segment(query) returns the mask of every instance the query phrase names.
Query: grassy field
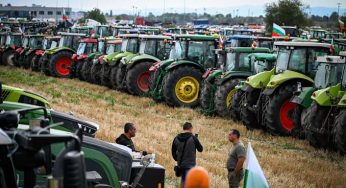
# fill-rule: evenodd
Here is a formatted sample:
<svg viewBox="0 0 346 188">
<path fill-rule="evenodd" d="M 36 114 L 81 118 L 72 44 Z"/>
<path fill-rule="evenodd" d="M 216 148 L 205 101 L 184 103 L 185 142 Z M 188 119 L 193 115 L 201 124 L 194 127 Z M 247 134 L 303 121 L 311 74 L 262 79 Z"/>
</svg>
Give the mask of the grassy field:
<svg viewBox="0 0 346 188">
<path fill-rule="evenodd" d="M 227 182 L 225 164 L 228 152 L 232 145 L 225 139 L 230 129 L 235 128 L 240 129 L 244 145 L 251 141 L 255 152 L 271 187 L 346 187 L 346 157 L 333 153 L 315 149 L 309 146 L 307 141 L 286 137 L 273 137 L 261 131 L 248 132 L 243 125 L 225 119 L 203 116 L 196 110 L 181 108 L 171 108 L 163 104 L 157 104 L 149 98 L 133 96 L 103 87 L 76 80 L 51 78 L 39 73 L 35 73 L 26 70 L 4 67 L 0 67 L 0 81 L 6 84 L 23 88 L 40 94 L 48 98 L 54 109 L 67 112 L 72 111 L 76 116 L 99 123 L 101 127 L 96 137 L 106 141 L 113 142 L 118 135 L 122 133 L 124 122 L 133 122 L 137 127 L 138 131 L 134 140 L 136 148 L 150 150 L 156 153 L 157 162 L 166 168 L 166 187 L 177 187 L 178 179 L 174 177 L 173 168 L 175 164 L 170 153 L 171 143 L 176 134 L 181 131 L 181 124 L 186 121 L 192 122 L 205 149 L 203 153 L 197 155 L 197 162 L 199 166 L 203 166 L 209 171 L 211 178 L 211 188 L 227 188 Z"/>
</svg>

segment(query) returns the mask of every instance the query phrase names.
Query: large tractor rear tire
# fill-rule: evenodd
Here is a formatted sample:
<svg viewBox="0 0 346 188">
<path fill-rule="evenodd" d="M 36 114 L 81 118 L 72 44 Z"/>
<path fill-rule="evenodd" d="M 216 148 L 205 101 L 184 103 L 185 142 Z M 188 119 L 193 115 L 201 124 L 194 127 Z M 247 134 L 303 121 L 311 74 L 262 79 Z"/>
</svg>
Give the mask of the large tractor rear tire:
<svg viewBox="0 0 346 188">
<path fill-rule="evenodd" d="M 243 106 L 240 107 L 240 113 L 241 119 L 243 123 L 249 130 L 262 128 L 261 127 L 261 122 L 260 124 L 258 117 L 257 119 L 257 114 L 253 111 L 248 108 L 250 108 L 257 104 L 257 103 L 259 99 L 260 91 L 262 90 L 255 90 L 253 91 L 244 93 L 243 99 Z M 261 110 L 263 109 L 259 109 L 257 110 Z"/>
<path fill-rule="evenodd" d="M 14 52 L 16 51 L 12 50 L 8 50 L 4 52 L 2 56 L 2 63 L 5 65 L 11 66 L 15 66 L 14 57 Z"/>
<path fill-rule="evenodd" d="M 40 70 L 39 66 L 40 68 L 39 64 L 40 56 L 36 55 L 34 55 L 31 61 L 31 70 L 35 72 L 38 72 Z"/>
<path fill-rule="evenodd" d="M 112 89 L 116 89 L 117 88 L 116 77 L 118 69 L 118 66 L 112 66 L 110 71 L 110 84 Z"/>
<path fill-rule="evenodd" d="M 129 69 L 126 75 L 126 86 L 129 93 L 133 95 L 137 95 L 140 96 L 146 94 L 149 90 L 149 79 L 150 75 L 149 68 L 151 67 L 152 63 L 153 62 L 141 62 L 136 64 L 130 69 Z"/>
<path fill-rule="evenodd" d="M 239 82 L 241 80 L 237 79 L 232 79 L 225 82 L 221 85 L 217 87 L 214 100 L 215 106 L 216 111 L 219 116 L 223 117 L 230 116 L 230 112 L 229 107 L 228 109 L 231 100 L 236 91 L 235 87 Z"/>
<path fill-rule="evenodd" d="M 76 69 L 76 77 L 82 81 L 84 81 L 84 79 L 82 75 L 82 68 L 85 63 L 85 61 L 83 60 L 79 60 L 78 62 L 77 60 Z"/>
<path fill-rule="evenodd" d="M 331 136 L 327 134 L 326 135 L 326 131 L 321 131 L 321 129 L 324 123 L 328 123 L 328 113 L 330 109 L 329 107 L 324 107 L 319 105 L 315 102 L 313 102 L 311 106 L 307 109 L 309 114 L 309 118 L 307 124 L 306 137 L 310 144 L 311 145 L 316 148 L 321 148 L 328 149 L 331 144 Z"/>
<path fill-rule="evenodd" d="M 230 116 L 232 120 L 236 121 L 240 121 L 241 120 L 240 115 L 240 111 L 242 104 L 242 98 L 244 94 L 244 92 L 240 89 L 238 89 L 233 96 L 229 105 Z"/>
<path fill-rule="evenodd" d="M 47 58 L 44 56 L 40 58 L 39 63 L 40 68 L 41 72 L 43 72 L 46 76 L 50 76 L 50 73 L 48 65 L 49 61 L 48 63 L 45 59 Z"/>
<path fill-rule="evenodd" d="M 92 83 L 96 84 L 101 85 L 101 75 L 100 77 L 102 65 L 98 63 L 93 63 L 95 64 L 92 64 L 90 72 L 90 79 L 91 83 Z"/>
<path fill-rule="evenodd" d="M 103 65 L 102 63 L 101 72 L 100 70 L 101 85 L 109 87 L 110 85 L 110 79 L 109 81 L 110 75 L 110 68 L 111 68 L 108 63 L 104 63 Z"/>
<path fill-rule="evenodd" d="M 112 79 L 116 79 L 112 81 L 114 81 L 113 89 L 120 90 L 118 91 L 123 91 L 125 89 L 124 85 L 126 73 L 126 66 L 123 66 L 119 63 L 117 66 L 115 74 L 111 74 L 116 77 Z"/>
<path fill-rule="evenodd" d="M 214 115 L 214 109 L 209 109 L 215 105 L 211 104 L 212 103 L 214 102 L 213 98 L 214 94 L 212 91 L 213 85 L 206 80 L 203 81 L 205 82 L 203 82 L 200 94 L 200 104 L 203 110 L 208 110 L 213 111 L 213 112 L 207 112 L 211 114 L 209 115 Z"/>
<path fill-rule="evenodd" d="M 339 113 L 336 117 L 333 128 L 334 142 L 335 143 L 337 148 L 341 153 L 346 154 L 346 109 L 341 109 Z"/>
<path fill-rule="evenodd" d="M 52 55 L 52 56 L 49 62 L 49 68 L 51 76 L 55 77 L 59 77 L 68 78 L 70 73 L 70 67 L 72 62 L 71 55 L 72 57 L 72 53 L 68 51 L 62 51 Z"/>
<path fill-rule="evenodd" d="M 297 127 L 294 123 L 293 117 L 294 111 L 298 105 L 290 101 L 293 95 L 295 90 L 295 86 L 291 84 L 287 84 L 289 85 L 284 85 L 276 91 L 270 96 L 268 105 L 265 112 L 265 125 L 267 129 L 270 133 L 274 135 L 278 135 L 287 136 L 291 134 Z"/>
<path fill-rule="evenodd" d="M 28 55 L 24 58 L 23 68 L 28 69 L 32 67 L 32 60 L 35 54 L 33 53 L 32 53 Z"/>
<path fill-rule="evenodd" d="M 167 77 L 164 83 L 163 88 L 163 93 L 165 101 L 169 106 L 174 106 L 178 107 L 182 106 L 187 107 L 196 107 L 199 103 L 199 92 L 202 79 L 202 75 L 201 71 L 194 67 L 188 66 L 181 66 L 171 71 L 166 75 Z"/>
<path fill-rule="evenodd" d="M 81 70 L 81 77 L 86 81 L 90 82 L 89 78 L 90 76 L 90 68 L 92 63 L 90 61 L 86 60 L 85 62 L 84 60 Z"/>
</svg>

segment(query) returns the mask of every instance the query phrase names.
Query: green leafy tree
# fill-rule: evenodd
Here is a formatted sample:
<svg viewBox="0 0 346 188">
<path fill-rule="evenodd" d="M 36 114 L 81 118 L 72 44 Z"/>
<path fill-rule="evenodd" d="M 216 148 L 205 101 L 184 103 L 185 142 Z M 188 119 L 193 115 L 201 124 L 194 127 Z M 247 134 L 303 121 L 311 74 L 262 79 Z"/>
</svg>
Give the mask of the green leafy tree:
<svg viewBox="0 0 346 188">
<path fill-rule="evenodd" d="M 97 21 L 101 23 L 102 24 L 106 24 L 106 22 L 107 22 L 104 14 L 102 13 L 100 9 L 96 8 L 94 8 L 94 9 L 88 12 L 86 18 L 88 19 L 92 19 Z"/>
<path fill-rule="evenodd" d="M 280 0 L 276 3 L 274 2 L 266 5 L 266 10 L 265 8 L 266 15 L 264 21 L 266 22 L 266 26 L 267 32 L 271 32 L 273 23 L 275 23 L 279 25 L 294 26 L 300 27 L 305 26 L 308 24 L 308 20 L 305 14 L 304 15 L 304 10 L 308 8 L 309 7 L 305 5 L 300 1 L 302 0 Z"/>
</svg>

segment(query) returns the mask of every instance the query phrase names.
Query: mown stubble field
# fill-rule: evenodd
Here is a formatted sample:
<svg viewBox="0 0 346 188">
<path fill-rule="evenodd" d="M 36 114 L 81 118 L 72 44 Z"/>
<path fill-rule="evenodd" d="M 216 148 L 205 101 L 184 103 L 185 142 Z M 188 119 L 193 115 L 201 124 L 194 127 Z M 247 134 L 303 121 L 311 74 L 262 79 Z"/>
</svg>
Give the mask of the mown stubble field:
<svg viewBox="0 0 346 188">
<path fill-rule="evenodd" d="M 197 162 L 199 166 L 203 166 L 209 171 L 211 178 L 211 188 L 224 188 L 228 187 L 225 163 L 231 144 L 225 139 L 230 129 L 235 128 L 240 130 L 242 134 L 242 139 L 245 145 L 251 140 L 255 152 L 271 187 L 346 187 L 346 157 L 335 153 L 312 148 L 307 141 L 286 137 L 274 137 L 261 131 L 248 132 L 241 124 L 225 119 L 213 117 L 206 117 L 200 114 L 197 109 L 177 108 L 172 108 L 162 104 L 157 104 L 149 98 L 143 97 L 136 97 L 100 86 L 94 85 L 74 79 L 60 79 L 44 76 L 43 74 L 21 69 L 5 67 L 0 67 L 0 81 L 5 84 L 23 88 L 37 93 L 44 96 L 50 101 L 53 108 L 60 111 L 72 112 L 79 117 L 96 122 L 101 126 L 97 135 L 99 139 L 113 143 L 115 139 L 123 130 L 123 123 L 132 122 L 137 126 L 137 135 L 134 139 L 135 144 L 138 149 L 152 150 L 156 154 L 157 162 L 166 168 L 166 187 L 177 187 L 178 179 L 174 177 L 173 167 L 175 163 L 171 156 L 171 143 L 173 139 L 181 130 L 181 124 L 186 121 L 193 122 L 194 130 L 198 135 L 204 147 L 204 152 L 197 155 Z"/>
</svg>

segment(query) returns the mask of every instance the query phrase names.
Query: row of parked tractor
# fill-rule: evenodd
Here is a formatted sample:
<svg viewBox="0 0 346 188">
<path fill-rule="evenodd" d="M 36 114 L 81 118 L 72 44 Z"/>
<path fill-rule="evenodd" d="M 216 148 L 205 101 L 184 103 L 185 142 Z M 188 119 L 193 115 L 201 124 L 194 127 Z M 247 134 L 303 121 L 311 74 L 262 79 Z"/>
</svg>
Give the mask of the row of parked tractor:
<svg viewBox="0 0 346 188">
<path fill-rule="evenodd" d="M 292 37 L 275 38 L 258 36 L 248 30 L 239 30 L 229 36 L 192 34 L 181 34 L 182 30 L 178 28 L 179 34 L 165 33 L 153 29 L 147 34 L 149 30 L 131 29 L 123 29 L 118 33 L 100 37 L 100 32 L 92 37 L 87 37 L 79 33 L 62 33 L 57 37 L 41 37 L 46 47 L 36 51 L 33 57 L 25 55 L 21 58 L 22 51 L 35 49 L 31 47 L 19 46 L 11 59 L 3 52 L 3 64 L 11 64 L 42 72 L 50 76 L 75 78 L 129 93 L 133 95 L 152 97 L 156 102 L 164 102 L 170 106 L 177 107 L 189 107 L 194 108 L 200 105 L 202 113 L 209 115 L 217 115 L 231 118 L 236 121 L 241 121 L 248 129 L 262 129 L 274 135 L 291 136 L 308 139 L 312 146 L 338 150 L 345 153 L 346 149 L 345 111 L 343 105 L 346 101 L 344 94 L 346 84 L 345 63 L 345 52 L 346 40 L 337 35 L 331 38 L 323 38 L 319 37 L 307 39 Z M 319 36 L 322 31 L 318 30 L 316 35 L 313 30 L 311 36 Z M 59 42 L 55 41 L 49 42 L 53 38 L 58 38 Z M 25 40 L 27 36 L 21 36 Z"/>
</svg>

